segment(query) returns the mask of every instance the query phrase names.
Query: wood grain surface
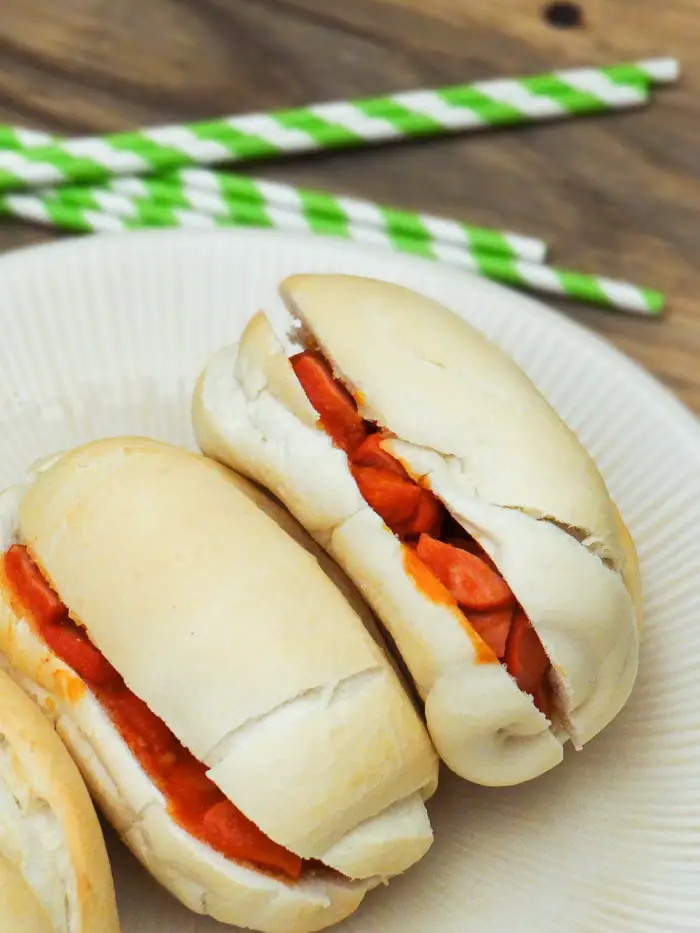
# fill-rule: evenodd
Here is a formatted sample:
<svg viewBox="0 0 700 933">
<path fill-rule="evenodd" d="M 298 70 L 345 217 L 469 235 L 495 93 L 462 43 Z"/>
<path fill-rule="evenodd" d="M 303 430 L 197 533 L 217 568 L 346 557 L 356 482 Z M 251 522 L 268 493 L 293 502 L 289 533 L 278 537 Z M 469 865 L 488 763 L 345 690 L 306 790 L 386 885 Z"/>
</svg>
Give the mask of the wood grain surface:
<svg viewBox="0 0 700 933">
<path fill-rule="evenodd" d="M 550 241 L 557 263 L 664 289 L 671 300 L 663 321 L 642 320 L 561 302 L 559 308 L 605 336 L 656 374 L 696 411 L 700 411 L 700 222 L 700 57 L 697 53 L 700 3 L 692 0 L 581 0 L 582 26 L 571 29 L 554 29 L 543 16 L 544 0 L 272 0 L 3 0 L 0 18 L 0 121 L 70 134 L 82 134 L 458 82 L 659 55 L 678 56 L 684 69 L 680 86 L 659 92 L 649 107 L 634 112 L 366 150 L 290 159 L 253 167 L 259 174 L 535 234 Z M 10 222 L 0 226 L 0 250 L 59 237 L 59 233 Z"/>
</svg>

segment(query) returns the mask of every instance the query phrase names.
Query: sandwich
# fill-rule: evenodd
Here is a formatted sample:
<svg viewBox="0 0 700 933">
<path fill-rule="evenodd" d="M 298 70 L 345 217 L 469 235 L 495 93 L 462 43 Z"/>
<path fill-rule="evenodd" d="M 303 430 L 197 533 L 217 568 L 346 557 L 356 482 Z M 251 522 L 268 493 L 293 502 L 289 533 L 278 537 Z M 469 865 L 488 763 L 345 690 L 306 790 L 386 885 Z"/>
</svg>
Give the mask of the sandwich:
<svg viewBox="0 0 700 933">
<path fill-rule="evenodd" d="M 112 876 L 101 828 L 87 789 L 74 762 L 49 722 L 36 705 L 4 671 L 0 671 L 0 928 L 7 933 L 118 933 L 119 929 Z"/>
<path fill-rule="evenodd" d="M 372 626 L 371 615 L 337 570 L 281 507 L 246 481 L 200 455 L 143 438 L 109 438 L 46 459 L 0 497 L 0 527 L 4 532 L 0 598 L 0 647 L 13 674 L 52 719 L 108 820 L 151 874 L 190 909 L 223 922 L 273 933 L 302 933 L 330 925 L 353 912 L 369 889 L 401 872 L 423 856 L 433 840 L 424 801 L 436 788 L 438 760 L 421 720 Z"/>
<path fill-rule="evenodd" d="M 191 413 L 201 451 L 260 483 L 277 496 L 353 580 L 375 612 L 409 673 L 423 702 L 428 729 L 441 758 L 456 773 L 475 783 L 503 787 L 532 779 L 561 763 L 567 740 L 579 750 L 615 718 L 629 698 L 637 673 L 641 598 L 634 544 L 592 458 L 513 359 L 461 317 L 429 298 L 390 283 L 344 275 L 296 275 L 285 280 L 279 289 L 288 314 L 286 325 L 258 311 L 237 342 L 218 351 L 203 370 L 195 389 Z"/>
</svg>

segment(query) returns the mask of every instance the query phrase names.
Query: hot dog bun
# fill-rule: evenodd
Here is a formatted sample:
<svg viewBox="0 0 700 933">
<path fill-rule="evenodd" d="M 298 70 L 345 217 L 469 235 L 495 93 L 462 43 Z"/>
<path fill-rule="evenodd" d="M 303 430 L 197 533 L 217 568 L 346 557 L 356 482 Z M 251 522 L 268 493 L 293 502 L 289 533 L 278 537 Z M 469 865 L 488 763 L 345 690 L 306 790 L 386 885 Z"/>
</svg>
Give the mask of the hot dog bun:
<svg viewBox="0 0 700 933">
<path fill-rule="evenodd" d="M 615 717 L 629 697 L 637 672 L 639 580 L 635 549 L 592 459 L 518 366 L 502 351 L 454 313 L 423 296 L 387 283 L 341 275 L 307 275 L 288 278 L 280 288 L 284 302 L 301 326 L 302 344 L 318 347 L 357 400 L 359 412 L 394 436 L 383 446 L 429 486 L 453 516 L 489 553 L 525 610 L 553 665 L 561 726 L 553 727 L 499 664 L 483 664 L 452 610 L 425 597 L 404 570 L 399 542 L 359 494 L 345 455 L 318 426 L 317 417 L 296 377 L 282 343 L 262 312 L 251 319 L 238 344 L 219 351 L 200 376 L 193 399 L 193 421 L 198 442 L 205 453 L 261 482 L 275 493 L 352 577 L 393 637 L 425 702 L 427 722 L 438 751 L 449 766 L 464 777 L 483 784 L 506 785 L 530 779 L 560 763 L 567 733 L 580 748 Z"/>
<path fill-rule="evenodd" d="M 6 595 L 0 610 L 0 646 L 26 687 L 55 712 L 56 724 L 108 817 L 149 871 L 191 909 L 230 923 L 268 931 L 318 930 L 353 912 L 368 889 L 418 860 L 431 844 L 432 834 L 423 801 L 437 786 L 437 760 L 421 722 L 384 653 L 364 625 L 363 618 L 320 567 L 316 547 L 285 512 L 248 483 L 201 456 L 142 438 L 117 438 L 89 444 L 41 466 L 37 475 L 4 495 L 6 546 L 14 540 L 27 545 L 43 574 L 129 688 L 161 718 L 185 747 L 209 766 L 209 778 L 270 838 L 306 859 L 316 859 L 348 876 L 344 879 L 324 870 L 306 872 L 294 885 L 225 858 L 181 830 L 167 814 L 163 797 L 148 779 L 91 693 L 40 641 Z"/>
<path fill-rule="evenodd" d="M 118 933 L 119 928 L 112 877 L 100 826 L 87 790 L 78 770 L 50 724 L 37 707 L 4 672 L 0 672 L 0 929 L 9 933 Z"/>
</svg>

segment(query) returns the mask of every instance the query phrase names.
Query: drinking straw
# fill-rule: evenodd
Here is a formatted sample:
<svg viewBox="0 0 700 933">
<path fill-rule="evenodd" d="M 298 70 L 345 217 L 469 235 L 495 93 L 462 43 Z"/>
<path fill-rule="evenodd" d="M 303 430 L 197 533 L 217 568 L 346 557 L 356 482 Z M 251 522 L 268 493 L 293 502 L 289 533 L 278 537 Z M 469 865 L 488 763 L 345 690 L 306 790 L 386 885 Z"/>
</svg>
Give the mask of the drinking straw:
<svg viewBox="0 0 700 933">
<path fill-rule="evenodd" d="M 119 196 L 189 209 L 216 217 L 236 216 L 242 204 L 256 207 L 282 222 L 287 218 L 302 230 L 321 232 L 328 225 L 362 229 L 375 233 L 377 241 L 390 244 L 396 239 L 412 238 L 427 246 L 451 245 L 465 249 L 539 262 L 545 257 L 547 248 L 543 241 L 508 231 L 477 226 L 429 214 L 412 212 L 363 200 L 316 191 L 236 174 L 225 174 L 203 169 L 183 169 L 158 177 L 139 178 L 135 177 L 119 178 L 108 181 L 106 189 L 84 186 L 65 186 L 55 189 L 40 189 L 43 197 L 57 196 L 76 205 L 109 212 L 119 211 Z"/>
<path fill-rule="evenodd" d="M 481 228 L 451 220 L 246 177 L 184 168 L 188 165 L 426 135 L 634 106 L 646 102 L 649 85 L 673 82 L 680 74 L 677 60 L 666 58 L 595 68 L 569 69 L 531 77 L 485 81 L 430 91 L 415 91 L 366 100 L 313 105 L 304 108 L 82 139 L 58 140 L 42 132 L 0 126 L 0 144 L 10 151 L 0 152 L 0 192 L 57 182 L 78 182 L 131 172 L 174 170 L 158 179 L 114 178 L 107 189 L 66 186 L 60 191 L 40 191 L 38 196 L 7 195 L 0 199 L 0 212 L 79 231 L 125 230 L 151 226 L 262 226 L 301 230 L 392 246 L 397 250 L 447 261 L 511 284 L 648 314 L 659 314 L 665 301 L 661 293 L 609 279 L 542 266 L 526 260 L 542 258 L 546 247 L 541 241 L 504 231 Z"/>
<path fill-rule="evenodd" d="M 592 69 L 575 69 L 528 77 L 484 81 L 438 89 L 398 93 L 375 98 L 317 104 L 295 109 L 226 117 L 207 121 L 58 141 L 27 147 L 39 138 L 6 127 L 0 140 L 0 191 L 58 184 L 99 182 L 113 175 L 163 173 L 177 168 L 363 145 L 573 116 L 638 106 L 648 102 L 649 69 L 634 65 Z"/>
<path fill-rule="evenodd" d="M 425 244 L 410 238 L 394 237 L 391 244 L 394 251 L 443 261 L 494 280 L 537 292 L 559 295 L 613 309 L 647 315 L 658 315 L 663 309 L 665 298 L 660 292 L 620 281 L 505 257 L 467 251 L 447 245 Z M 300 225 L 290 220 L 291 214 L 282 219 L 270 216 L 264 208 L 243 203 L 235 214 L 222 218 L 141 199 L 132 199 L 131 215 L 117 213 L 83 207 L 62 199 L 59 193 L 50 197 L 19 194 L 7 194 L 0 197 L 0 214 L 6 214 L 78 232 L 116 232 L 155 227 L 201 229 L 221 227 L 257 227 L 286 230 L 300 230 Z M 323 230 L 315 232 L 372 245 L 377 243 L 375 232 L 329 221 Z M 126 203 L 129 199 L 124 195 L 117 195 Z"/>
<path fill-rule="evenodd" d="M 614 85 L 632 85 L 643 88 L 650 84 L 661 85 L 672 83 L 679 79 L 680 69 L 678 59 L 665 57 L 605 66 L 562 69 L 530 77 L 481 80 L 468 85 L 458 85 L 434 91 L 412 91 L 377 99 L 384 100 L 401 97 L 407 107 L 420 102 L 424 94 L 451 94 L 457 96 L 471 88 L 477 88 L 485 94 L 502 92 L 504 96 L 518 94 L 523 87 L 534 93 L 540 92 L 552 97 L 560 93 L 567 97 L 572 87 L 593 92 L 598 90 L 602 96 L 614 94 Z M 0 127 L 0 149 L 12 150 L 50 146 L 58 141 L 57 137 L 42 131 L 10 126 Z M 280 113 L 302 113 L 305 109 L 312 110 L 324 107 L 334 107 L 338 104 L 317 104 L 309 107 Z M 367 101 L 354 101 L 355 106 L 362 107 Z"/>
<path fill-rule="evenodd" d="M 427 243 L 465 245 L 468 249 L 539 261 L 546 255 L 546 245 L 542 241 L 505 231 L 479 227 L 431 215 L 404 211 L 366 201 L 235 175 L 223 175 L 201 169 L 182 169 L 162 176 L 157 182 L 142 182 L 134 178 L 112 181 L 110 186 L 114 191 L 151 198 L 219 216 L 226 216 L 230 210 L 228 201 L 247 201 L 264 207 L 274 215 L 276 210 L 302 212 L 310 229 L 322 228 L 327 221 L 371 228 L 384 238 L 412 236 Z M 676 59 L 661 58 L 597 68 L 575 68 L 522 79 L 499 79 L 428 93 L 434 95 L 466 92 L 471 88 L 505 102 L 519 98 L 525 110 L 532 110 L 533 92 L 545 92 L 544 105 L 554 95 L 564 92 L 567 96 L 573 88 L 586 93 L 596 92 L 601 98 L 614 98 L 620 89 L 626 94 L 631 83 L 635 95 L 648 83 L 667 83 L 678 79 L 679 67 Z M 85 140 L 60 140 L 45 133 L 14 127 L 0 127 L 0 145 L 13 150 L 55 148 L 60 145 L 85 144 Z M 424 108 L 426 91 L 392 96 L 410 107 Z M 81 194 L 67 187 L 65 196 L 84 204 Z M 543 100 L 534 102 L 541 107 Z"/>
</svg>

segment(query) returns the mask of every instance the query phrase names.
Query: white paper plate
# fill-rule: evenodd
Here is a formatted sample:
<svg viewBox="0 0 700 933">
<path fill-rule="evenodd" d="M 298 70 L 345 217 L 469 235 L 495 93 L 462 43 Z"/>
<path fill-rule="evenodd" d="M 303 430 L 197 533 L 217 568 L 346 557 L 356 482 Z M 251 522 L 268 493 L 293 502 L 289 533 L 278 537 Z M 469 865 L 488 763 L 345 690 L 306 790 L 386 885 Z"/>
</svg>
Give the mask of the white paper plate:
<svg viewBox="0 0 700 933">
<path fill-rule="evenodd" d="M 535 302 L 487 282 L 426 262 L 333 242 L 263 233 L 175 233 L 98 237 L 21 251 L 0 259 L 0 485 L 15 480 L 34 457 L 100 435 L 136 432 L 192 446 L 187 410 L 194 379 L 212 351 L 237 337 L 247 317 L 261 306 L 277 306 L 276 283 L 292 271 L 341 271 L 377 276 L 417 288 L 464 314 L 512 353 L 594 453 L 636 539 L 642 561 L 646 594 L 646 621 L 640 677 L 632 701 L 613 726 L 578 755 L 531 785 L 506 791 L 474 788 L 445 774 L 431 809 L 437 840 L 427 859 L 387 889 L 374 892 L 343 929 L 348 933 L 660 933 L 700 930 L 700 432 L 692 416 L 646 374 L 598 339 Z M 124 933 L 213 933 L 226 928 L 188 913 L 153 884 L 118 843 L 112 845 Z"/>
</svg>

